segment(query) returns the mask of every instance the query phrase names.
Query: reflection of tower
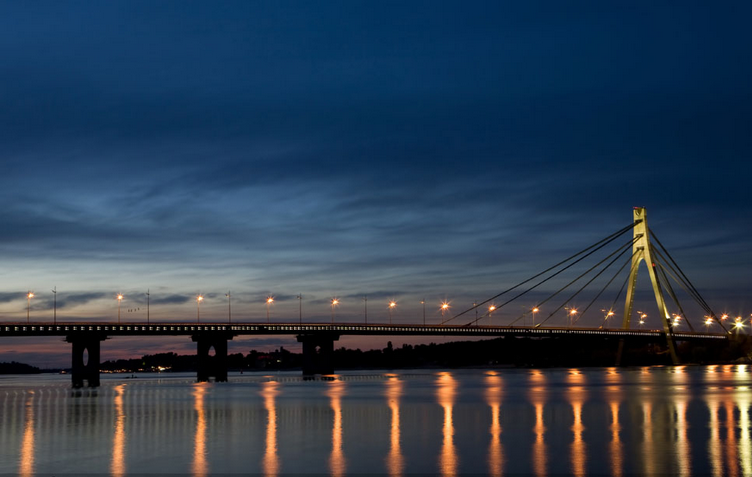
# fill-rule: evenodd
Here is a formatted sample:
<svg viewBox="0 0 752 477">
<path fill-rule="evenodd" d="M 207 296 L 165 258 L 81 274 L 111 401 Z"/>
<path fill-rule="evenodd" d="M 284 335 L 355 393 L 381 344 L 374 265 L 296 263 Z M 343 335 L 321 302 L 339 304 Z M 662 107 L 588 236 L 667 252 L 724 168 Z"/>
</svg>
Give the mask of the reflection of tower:
<svg viewBox="0 0 752 477">
<path fill-rule="evenodd" d="M 534 431 L 536 439 L 533 445 L 533 470 L 535 475 L 539 477 L 545 476 L 547 472 L 547 452 L 544 433 L 545 435 L 544 415 L 543 415 L 545 399 L 545 377 L 539 370 L 533 370 L 530 378 L 533 386 L 531 386 L 530 399 L 535 408 L 536 420 Z"/>
<path fill-rule="evenodd" d="M 279 383 L 272 381 L 263 382 L 261 394 L 264 399 L 264 405 L 267 412 L 266 443 L 266 449 L 263 461 L 264 474 L 267 476 L 276 476 L 279 472 L 279 459 L 277 453 L 277 419 L 275 399 L 279 392 L 278 387 Z"/>
<path fill-rule="evenodd" d="M 402 475 L 404 468 L 404 459 L 401 453 L 400 434 L 400 398 L 402 394 L 402 389 L 403 383 L 396 376 L 386 380 L 386 395 L 391 413 L 390 450 L 387 460 L 387 465 L 390 476 L 397 476 Z"/>
<path fill-rule="evenodd" d="M 439 373 L 437 392 L 438 401 L 444 410 L 443 443 L 440 458 L 440 468 L 442 475 L 457 475 L 458 461 L 453 441 L 454 430 L 452 413 L 453 409 L 454 398 L 457 386 L 456 382 L 449 372 Z"/>
<path fill-rule="evenodd" d="M 123 403 L 123 396 L 125 385 L 121 384 L 114 388 L 116 394 L 114 400 L 116 416 L 115 425 L 115 430 L 113 440 L 113 444 L 111 468 L 111 476 L 121 476 L 125 475 L 125 432 L 124 425 L 125 417 Z"/>
<path fill-rule="evenodd" d="M 33 399 L 35 394 L 32 390 L 26 400 L 25 409 L 25 417 L 24 432 L 20 452 L 19 475 L 30 477 L 34 475 L 35 446 L 35 432 L 34 428 L 35 424 L 34 407 Z"/>
<path fill-rule="evenodd" d="M 503 450 L 500 437 L 502 430 L 500 420 L 500 406 L 502 398 L 502 378 L 498 375 L 487 375 L 486 380 L 487 384 L 486 393 L 487 404 L 491 407 L 491 425 L 489 431 L 491 435 L 491 440 L 489 446 L 489 475 L 501 476 L 503 472 Z"/>
<path fill-rule="evenodd" d="M 194 386 L 194 392 L 195 408 L 197 419 L 195 435 L 193 473 L 196 476 L 203 476 L 208 475 L 208 466 L 206 458 L 206 419 L 204 405 L 204 398 L 206 391 L 205 387 L 201 384 Z"/>
<path fill-rule="evenodd" d="M 334 412 L 332 434 L 332 450 L 330 460 L 330 469 L 332 476 L 337 477 L 345 475 L 346 463 L 342 448 L 342 414 L 341 399 L 345 392 L 345 382 L 338 380 L 330 382 L 327 392 L 331 402 L 331 407 Z"/>
<path fill-rule="evenodd" d="M 584 476 L 586 472 L 586 464 L 587 458 L 586 445 L 582 437 L 582 434 L 585 428 L 582 422 L 582 408 L 586 397 L 586 393 L 582 384 L 584 384 L 584 376 L 577 370 L 573 370 L 568 376 L 569 388 L 568 396 L 573 412 L 573 426 L 572 424 L 573 441 L 571 445 L 571 463 L 572 473 L 577 476 Z"/>
</svg>

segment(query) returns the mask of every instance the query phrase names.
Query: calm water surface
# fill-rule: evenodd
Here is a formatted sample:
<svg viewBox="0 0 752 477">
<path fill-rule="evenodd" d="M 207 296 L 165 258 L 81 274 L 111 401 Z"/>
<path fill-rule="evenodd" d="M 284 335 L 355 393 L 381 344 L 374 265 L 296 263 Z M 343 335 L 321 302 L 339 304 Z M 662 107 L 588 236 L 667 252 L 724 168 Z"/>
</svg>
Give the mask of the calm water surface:
<svg viewBox="0 0 752 477">
<path fill-rule="evenodd" d="M 194 384 L 192 376 L 163 375 L 136 379 L 105 375 L 101 389 L 72 391 L 67 376 L 4 377 L 0 382 L 0 473 L 31 474 L 97 473 L 119 475 L 146 473 L 174 473 L 200 475 L 234 473 L 285 474 L 289 473 L 348 474 L 536 474 L 673 474 L 752 475 L 752 441 L 750 416 L 752 385 L 748 366 L 735 366 L 466 371 L 361 372 L 338 375 L 332 380 L 304 381 L 295 373 L 231 376 L 231 382 Z"/>
</svg>

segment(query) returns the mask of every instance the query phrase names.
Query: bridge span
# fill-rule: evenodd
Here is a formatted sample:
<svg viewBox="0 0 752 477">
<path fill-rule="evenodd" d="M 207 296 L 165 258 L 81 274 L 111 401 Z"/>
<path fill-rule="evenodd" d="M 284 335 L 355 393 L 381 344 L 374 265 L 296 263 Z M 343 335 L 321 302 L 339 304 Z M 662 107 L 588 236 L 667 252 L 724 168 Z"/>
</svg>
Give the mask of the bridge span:
<svg viewBox="0 0 752 477">
<path fill-rule="evenodd" d="M 377 336 L 441 336 L 472 337 L 531 337 L 536 338 L 575 337 L 595 339 L 614 338 L 630 340 L 664 341 L 667 337 L 665 331 L 653 329 L 631 329 L 568 327 L 463 325 L 434 324 L 430 325 L 409 324 L 299 323 L 200 323 L 170 322 L 150 323 L 73 322 L 69 323 L 7 323 L 0 325 L 0 337 L 28 337 L 59 336 L 72 345 L 72 382 L 74 387 L 81 387 L 86 380 L 89 386 L 99 386 L 100 342 L 120 336 L 190 336 L 197 345 L 198 364 L 197 377 L 200 382 L 214 377 L 217 381 L 227 381 L 227 360 L 228 341 L 237 336 L 294 335 L 303 346 L 303 375 L 330 374 L 335 370 L 332 360 L 334 342 L 344 335 Z M 672 338 L 677 341 L 727 340 L 729 333 L 719 333 L 688 331 L 670 331 Z M 212 347 L 215 351 L 214 360 L 208 357 Z M 88 363 L 84 362 L 84 351 L 88 352 Z"/>
</svg>

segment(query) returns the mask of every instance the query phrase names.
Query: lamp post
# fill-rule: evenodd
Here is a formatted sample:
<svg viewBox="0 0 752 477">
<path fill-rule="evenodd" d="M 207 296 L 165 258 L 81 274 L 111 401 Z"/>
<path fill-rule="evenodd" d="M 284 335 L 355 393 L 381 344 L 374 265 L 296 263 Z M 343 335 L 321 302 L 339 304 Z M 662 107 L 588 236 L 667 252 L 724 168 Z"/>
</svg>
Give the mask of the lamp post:
<svg viewBox="0 0 752 477">
<path fill-rule="evenodd" d="M 121 303 L 124 298 L 124 294 L 123 296 L 120 292 L 116 297 L 118 302 L 118 323 L 122 322 L 121 321 L 120 314 Z"/>
<path fill-rule="evenodd" d="M 637 312 L 640 317 L 639 324 L 639 329 L 641 330 L 643 326 L 648 315 L 639 311 Z"/>
<path fill-rule="evenodd" d="M 231 323 L 231 291 L 227 291 L 229 292 L 225 295 L 228 297 L 228 323 Z"/>
<path fill-rule="evenodd" d="M 493 324 L 492 323 L 492 315 L 494 311 L 495 311 L 497 307 L 493 304 L 489 306 L 489 313 L 488 311 L 489 319 L 489 325 Z"/>
<path fill-rule="evenodd" d="M 146 293 L 147 299 L 147 325 L 151 324 L 150 323 L 150 291 L 148 288 Z"/>
<path fill-rule="evenodd" d="M 199 294 L 196 298 L 197 306 L 197 323 L 200 323 L 200 305 L 204 298 L 203 296 Z"/>
<path fill-rule="evenodd" d="M 388 306 L 389 314 L 389 318 L 390 326 L 392 323 L 392 312 L 393 310 L 396 306 L 396 302 L 391 300 Z"/>
<path fill-rule="evenodd" d="M 603 309 L 601 310 L 605 313 L 604 320 L 604 325 L 601 326 L 602 329 L 605 325 L 605 327 L 608 328 L 608 321 L 610 317 L 614 316 L 615 313 L 611 310 L 605 311 L 607 310 Z"/>
<path fill-rule="evenodd" d="M 302 324 L 302 294 L 299 294 L 298 293 L 297 298 L 299 302 L 299 323 Z"/>
<path fill-rule="evenodd" d="M 272 296 L 268 296 L 266 300 L 266 307 L 267 323 L 270 323 L 270 307 L 273 303 L 274 301 L 274 297 Z"/>
<path fill-rule="evenodd" d="M 440 306 L 441 313 L 442 319 L 442 324 L 443 324 L 445 313 L 450 307 L 449 303 L 445 302 L 442 302 Z"/>
<path fill-rule="evenodd" d="M 422 305 L 423 323 L 424 327 L 426 325 L 426 321 L 425 306 L 425 298 L 420 302 Z"/>
<path fill-rule="evenodd" d="M 334 323 L 335 309 L 335 307 L 339 304 L 339 300 L 336 298 L 332 298 L 331 303 L 331 311 L 332 309 L 331 318 L 331 322 Z"/>
<path fill-rule="evenodd" d="M 31 322 L 30 321 L 30 300 L 35 296 L 33 292 L 32 291 L 28 291 L 27 294 L 27 323 Z"/>
<path fill-rule="evenodd" d="M 56 286 L 55 286 L 52 291 L 53 293 L 53 324 L 56 324 Z"/>
<path fill-rule="evenodd" d="M 540 312 L 538 307 L 534 307 L 532 310 L 532 323 L 534 328 L 535 326 L 535 319 L 536 313 Z"/>
<path fill-rule="evenodd" d="M 366 294 L 363 298 L 364 302 L 364 316 L 365 324 L 367 324 L 368 323 L 367 318 L 367 303 L 368 299 Z"/>
<path fill-rule="evenodd" d="M 574 319 L 577 314 L 578 313 L 576 309 L 572 308 L 573 309 L 569 309 L 568 316 L 569 314 L 569 328 L 571 328 L 572 327 L 574 323 Z"/>
</svg>

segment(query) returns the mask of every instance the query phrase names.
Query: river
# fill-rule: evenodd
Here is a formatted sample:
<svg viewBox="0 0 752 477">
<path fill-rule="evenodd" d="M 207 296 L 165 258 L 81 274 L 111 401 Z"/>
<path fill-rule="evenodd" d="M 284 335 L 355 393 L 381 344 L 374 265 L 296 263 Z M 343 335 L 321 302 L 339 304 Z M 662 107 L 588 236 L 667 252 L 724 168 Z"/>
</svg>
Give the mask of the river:
<svg viewBox="0 0 752 477">
<path fill-rule="evenodd" d="M 304 380 L 296 373 L 231 375 L 228 383 L 195 383 L 193 375 L 144 375 L 132 380 L 120 375 L 104 375 L 100 389 L 71 390 L 68 376 L 3 376 L 0 380 L 0 472 L 20 475 L 97 473 L 117 476 L 150 473 L 173 473 L 203 476 L 230 473 L 257 473 L 271 476 L 304 473 L 338 476 L 353 474 L 483 474 L 582 475 L 671 474 L 752 475 L 752 441 L 750 415 L 752 384 L 747 365 L 728 366 L 619 368 L 377 371 L 343 373 L 324 380 Z"/>
</svg>

